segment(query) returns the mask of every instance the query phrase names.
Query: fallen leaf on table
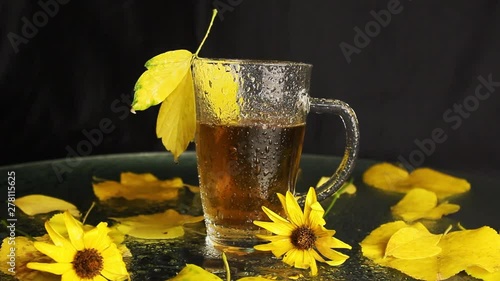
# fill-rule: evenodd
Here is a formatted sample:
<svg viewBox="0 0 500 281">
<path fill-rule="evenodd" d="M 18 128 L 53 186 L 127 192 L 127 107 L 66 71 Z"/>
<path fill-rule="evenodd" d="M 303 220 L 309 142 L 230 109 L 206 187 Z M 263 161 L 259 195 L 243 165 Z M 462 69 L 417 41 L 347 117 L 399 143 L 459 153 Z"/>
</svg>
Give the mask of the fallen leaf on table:
<svg viewBox="0 0 500 281">
<path fill-rule="evenodd" d="M 450 175 L 440 172 L 434 170 L 429 168 L 419 168 L 411 172 L 408 181 L 409 185 L 415 187 L 419 187 L 431 191 L 435 192 L 439 198 L 444 198 L 449 196 L 466 192 L 470 190 L 470 184 L 467 180 L 460 178 L 454 177 Z"/>
<path fill-rule="evenodd" d="M 164 180 L 160 180 L 151 173 L 136 174 L 131 172 L 122 172 L 120 176 L 120 182 L 114 181 L 105 181 L 98 183 L 93 183 L 93 189 L 96 196 L 102 201 L 109 200 L 107 199 L 121 197 L 128 200 L 141 199 L 155 201 L 163 201 L 175 199 L 179 196 L 179 189 L 183 188 L 184 184 L 181 178 L 175 178 Z"/>
<path fill-rule="evenodd" d="M 401 228 L 392 235 L 387 244 L 385 252 L 385 257 L 390 256 L 401 259 L 418 259 L 435 256 L 441 252 L 441 248 L 437 246 L 437 245 L 440 240 L 442 235 L 435 235 L 431 233 L 421 224 L 417 223 L 416 225 Z"/>
<path fill-rule="evenodd" d="M 222 281 L 222 279 L 215 275 L 196 265 L 192 264 L 188 264 L 174 277 L 166 280 L 169 281 Z"/>
<path fill-rule="evenodd" d="M 456 231 L 447 233 L 442 236 L 437 245 L 442 250 L 436 255 L 422 258 L 412 259 L 404 259 L 386 255 L 385 252 L 393 235 L 402 229 L 408 227 L 420 225 L 419 228 L 425 227 L 418 223 L 413 225 L 409 225 L 401 221 L 397 221 L 382 225 L 371 233 L 360 243 L 363 255 L 380 265 L 394 268 L 414 278 L 421 280 L 444 280 L 453 276 L 460 272 L 468 269 L 478 274 L 476 267 L 482 268 L 490 273 L 497 273 L 500 269 L 500 236 L 496 231 L 489 227 L 485 226 L 477 229 Z M 420 245 L 415 243 L 415 250 L 419 251 Z"/>
<path fill-rule="evenodd" d="M 61 199 L 49 196 L 38 194 L 33 194 L 17 198 L 15 202 L 16 206 L 23 212 L 28 215 L 31 216 L 48 213 L 56 211 L 64 211 L 68 210 L 73 216 L 78 217 L 82 216 L 80 212 L 75 205 Z"/>
<path fill-rule="evenodd" d="M 179 214 L 176 210 L 170 209 L 164 212 L 150 215 L 143 215 L 121 218 L 112 217 L 111 219 L 118 221 L 117 229 L 127 235 L 144 239 L 170 239 L 180 237 L 184 235 L 184 231 L 183 224 L 195 223 L 203 221 L 203 216 L 194 216 Z"/>
<path fill-rule="evenodd" d="M 473 266 L 466 269 L 466 273 L 476 278 L 481 279 L 485 281 L 499 281 L 500 279 L 500 270 L 498 270 L 494 272 L 490 272 L 480 267 L 476 266 Z"/>
<path fill-rule="evenodd" d="M 405 186 L 405 182 L 409 175 L 408 171 L 392 164 L 383 162 L 383 163 L 374 164 L 366 170 L 363 174 L 363 182 L 368 185 L 381 189 L 389 191 L 404 192 L 410 187 Z"/>
<path fill-rule="evenodd" d="M 438 198 L 441 199 L 449 196 L 466 192 L 470 190 L 470 184 L 467 180 L 449 175 L 429 168 L 418 168 L 409 173 L 405 169 L 389 163 L 384 162 L 373 165 L 364 172 L 363 177 L 364 183 L 373 187 L 388 191 L 406 193 L 415 188 L 421 188 L 435 192 Z"/>
<path fill-rule="evenodd" d="M 419 188 L 414 188 L 407 193 L 397 204 L 391 207 L 392 214 L 408 222 L 411 222 L 420 219 L 431 219 L 435 220 L 439 219 L 444 215 L 454 213 L 460 210 L 460 206 L 458 205 L 445 202 L 438 205 L 438 200 L 437 196 L 434 192 Z"/>
<path fill-rule="evenodd" d="M 34 246 L 34 241 L 43 242 L 48 242 L 51 240 L 47 234 L 40 237 L 36 237 L 32 240 L 23 236 L 19 236 L 15 237 L 15 244 L 9 243 L 10 239 L 8 237 L 3 240 L 0 250 L 0 271 L 6 274 L 14 276 L 19 280 L 28 281 L 60 281 L 60 276 L 55 275 L 48 273 L 34 270 L 27 268 L 26 264 L 29 262 L 40 262 L 44 263 L 53 261 L 51 258 L 38 251 Z M 10 264 L 11 260 L 9 254 L 11 253 L 10 248 L 16 247 L 13 266 Z M 8 270 L 12 268 L 14 272 Z"/>
</svg>

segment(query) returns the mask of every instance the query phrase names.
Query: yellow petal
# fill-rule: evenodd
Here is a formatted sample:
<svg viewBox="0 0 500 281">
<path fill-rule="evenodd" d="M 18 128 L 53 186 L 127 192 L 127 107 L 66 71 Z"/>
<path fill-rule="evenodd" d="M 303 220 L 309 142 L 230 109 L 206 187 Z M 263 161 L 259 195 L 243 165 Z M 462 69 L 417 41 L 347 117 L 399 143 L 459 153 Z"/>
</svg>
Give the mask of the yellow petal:
<svg viewBox="0 0 500 281">
<path fill-rule="evenodd" d="M 72 215 L 80 218 L 81 214 L 75 205 L 61 199 L 44 195 L 34 194 L 17 198 L 15 202 L 17 207 L 26 214 L 30 216 L 52 212 L 57 211 L 70 211 Z"/>
<path fill-rule="evenodd" d="M 144 110 L 150 107 L 158 104 L 165 100 L 179 85 L 186 76 L 191 66 L 192 53 L 186 50 L 177 50 L 173 51 L 169 51 L 154 57 L 147 62 L 146 63 L 147 70 L 140 76 L 134 87 L 134 99 L 132 105 L 133 110 Z"/>
<path fill-rule="evenodd" d="M 64 219 L 69 238 L 71 242 L 77 251 L 83 250 L 84 247 L 83 242 L 83 236 L 84 232 L 81 225 L 78 222 L 69 212 L 64 212 Z"/>
<path fill-rule="evenodd" d="M 92 248 L 101 251 L 107 248 L 112 243 L 111 239 L 108 234 L 110 230 L 105 222 L 100 222 L 96 227 L 91 230 L 87 231 L 83 236 L 82 241 L 86 249 Z"/>
<path fill-rule="evenodd" d="M 141 215 L 123 218 L 111 218 L 121 223 L 116 227 L 125 234 L 139 238 L 148 239 L 169 239 L 179 237 L 185 234 L 182 225 L 190 223 L 195 223 L 203 221 L 203 216 L 197 216 L 183 215 L 174 210 L 170 209 L 164 212 L 150 215 Z"/>
<path fill-rule="evenodd" d="M 283 218 L 279 215 L 275 213 L 275 212 L 264 206 L 262 206 L 262 209 L 267 216 L 274 222 L 289 223 L 286 219 Z"/>
<path fill-rule="evenodd" d="M 287 239 L 283 239 L 275 241 L 270 243 L 257 245 L 254 246 L 255 249 L 261 251 L 272 251 L 273 255 L 277 257 L 279 257 L 294 248 L 294 247 L 289 238 Z"/>
<path fill-rule="evenodd" d="M 407 193 L 397 204 L 391 207 L 392 214 L 403 219 L 408 222 L 424 218 L 427 219 L 439 219 L 444 215 L 456 212 L 460 209 L 459 205 L 444 203 L 437 206 L 438 200 L 437 196 L 434 192 L 419 188 L 414 188 Z"/>
<path fill-rule="evenodd" d="M 76 253 L 77 252 L 72 249 L 68 249 L 50 244 L 41 242 L 34 242 L 34 246 L 37 250 L 53 259 L 55 261 L 59 263 L 68 263 L 72 262 Z"/>
<path fill-rule="evenodd" d="M 54 230 L 48 221 L 46 222 L 45 223 L 45 227 L 51 239 L 56 246 L 60 246 L 69 249 L 74 249 L 76 252 L 76 250 L 72 244 L 71 243 L 71 242 L 66 239 L 60 234 Z"/>
<path fill-rule="evenodd" d="M 317 196 L 314 188 L 310 187 L 306 196 L 306 198 L 304 208 L 304 217 L 308 220 L 310 212 L 311 212 L 311 206 L 315 203 L 317 203 Z"/>
<path fill-rule="evenodd" d="M 410 187 L 405 181 L 409 178 L 409 173 L 404 169 L 389 163 L 381 163 L 375 164 L 368 168 L 363 174 L 363 182 L 368 185 L 385 190 L 391 191 L 404 192 Z"/>
<path fill-rule="evenodd" d="M 272 222 L 254 221 L 253 223 L 258 226 L 263 228 L 275 234 L 279 235 L 290 236 L 294 228 L 290 223 L 278 223 Z"/>
<path fill-rule="evenodd" d="M 287 191 L 285 199 L 288 218 L 294 225 L 299 226 L 303 226 L 305 223 L 304 215 L 297 201 L 293 195 L 290 191 Z"/>
<path fill-rule="evenodd" d="M 387 244 L 385 255 L 401 259 L 420 259 L 434 256 L 439 254 L 442 250 L 437 245 L 441 238 L 441 235 L 435 235 L 421 229 L 413 227 L 405 227 L 400 229 L 392 235 Z"/>
<path fill-rule="evenodd" d="M 167 280 L 168 281 L 218 281 L 222 281 L 222 279 L 198 266 L 193 264 L 187 264 L 176 276 Z"/>
<path fill-rule="evenodd" d="M 162 139 L 162 142 L 166 149 L 172 152 L 175 160 L 177 160 L 180 154 L 186 150 L 189 143 L 194 139 L 196 127 L 196 119 L 195 101 L 193 84 L 191 71 L 189 68 L 187 73 L 176 89 L 163 101 L 158 114 L 156 129 L 157 137 Z"/>
<path fill-rule="evenodd" d="M 58 275 L 61 275 L 67 272 L 72 270 L 72 264 L 70 263 L 42 263 L 32 262 L 27 264 L 27 267 L 34 270 L 42 271 L 47 272 Z"/>
<path fill-rule="evenodd" d="M 408 226 L 405 222 L 401 221 L 392 222 L 383 224 L 374 230 L 367 236 L 360 243 L 363 255 L 375 261 L 384 257 L 387 244 L 392 235 L 400 229 Z"/>
<path fill-rule="evenodd" d="M 466 269 L 466 273 L 476 278 L 480 279 L 484 281 L 496 281 L 500 280 L 500 270 L 494 272 L 490 272 L 480 267 L 476 266 L 472 266 Z"/>
<path fill-rule="evenodd" d="M 70 270 L 66 272 L 61 276 L 61 281 L 81 281 L 81 280 L 74 270 Z M 87 281 L 86 279 L 85 281 Z"/>
<path fill-rule="evenodd" d="M 471 185 L 467 180 L 460 178 L 454 177 L 450 175 L 427 168 L 418 168 L 410 174 L 408 179 L 408 183 L 413 186 L 423 188 L 435 192 L 439 198 L 444 198 L 449 196 L 466 192 L 470 190 Z"/>
</svg>

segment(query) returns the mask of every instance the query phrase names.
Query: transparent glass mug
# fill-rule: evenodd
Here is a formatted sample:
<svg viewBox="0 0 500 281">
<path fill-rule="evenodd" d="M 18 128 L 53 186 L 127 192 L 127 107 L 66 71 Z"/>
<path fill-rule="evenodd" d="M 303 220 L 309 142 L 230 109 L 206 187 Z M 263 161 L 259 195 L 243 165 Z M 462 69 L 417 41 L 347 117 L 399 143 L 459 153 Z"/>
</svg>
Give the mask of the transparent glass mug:
<svg viewBox="0 0 500 281">
<path fill-rule="evenodd" d="M 217 245 L 241 247 L 250 247 L 261 242 L 254 234 L 266 234 L 263 230 L 253 224 L 254 220 L 269 220 L 262 210 L 263 205 L 282 215 L 283 211 L 277 193 L 284 194 L 288 191 L 294 192 L 304 138 L 306 118 L 309 111 L 317 113 L 332 113 L 340 116 L 344 123 L 346 134 L 346 144 L 344 156 L 338 168 L 326 183 L 317 188 L 318 200 L 323 200 L 337 191 L 351 174 L 357 157 L 359 138 L 358 122 L 354 111 L 345 103 L 338 100 L 320 99 L 309 97 L 309 89 L 312 65 L 303 63 L 274 61 L 233 60 L 196 58 L 193 63 L 193 75 L 195 91 L 197 122 L 196 138 L 195 138 L 201 200 L 209 239 Z M 304 203 L 305 194 L 296 194 L 299 198 L 299 202 Z"/>
</svg>

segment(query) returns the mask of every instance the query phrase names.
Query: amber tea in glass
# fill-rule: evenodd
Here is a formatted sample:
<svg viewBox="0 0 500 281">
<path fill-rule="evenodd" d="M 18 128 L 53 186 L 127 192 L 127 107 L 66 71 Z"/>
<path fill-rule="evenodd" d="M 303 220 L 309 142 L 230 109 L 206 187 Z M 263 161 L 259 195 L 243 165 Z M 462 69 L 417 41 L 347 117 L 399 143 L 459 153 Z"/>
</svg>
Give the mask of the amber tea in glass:
<svg viewBox="0 0 500 281">
<path fill-rule="evenodd" d="M 296 179 L 299 166 L 306 124 L 306 117 L 310 110 L 321 113 L 333 113 L 341 116 L 346 127 L 347 144 L 343 161 L 328 182 L 318 188 L 318 199 L 322 200 L 335 192 L 350 175 L 357 155 L 359 135 L 357 120 L 354 111 L 342 101 L 310 98 L 308 94 L 312 66 L 308 64 L 291 62 L 211 59 L 196 58 L 193 64 L 193 74 L 195 89 L 197 114 L 196 151 L 201 197 L 208 237 L 216 244 L 225 246 L 250 247 L 259 242 L 255 234 L 266 233 L 253 224 L 254 220 L 268 220 L 261 207 L 265 206 L 278 213 L 284 215 L 276 193 L 295 192 Z"/>
</svg>

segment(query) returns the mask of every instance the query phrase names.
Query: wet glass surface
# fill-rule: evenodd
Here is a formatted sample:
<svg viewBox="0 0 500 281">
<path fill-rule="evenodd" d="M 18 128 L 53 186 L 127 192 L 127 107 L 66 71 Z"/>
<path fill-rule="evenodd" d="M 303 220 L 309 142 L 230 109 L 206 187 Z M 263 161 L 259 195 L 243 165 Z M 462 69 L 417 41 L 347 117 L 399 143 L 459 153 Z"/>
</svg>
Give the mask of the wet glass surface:
<svg viewBox="0 0 500 281">
<path fill-rule="evenodd" d="M 351 245 L 353 250 L 341 250 L 351 257 L 343 265 L 336 267 L 319 264 L 319 276 L 309 278 L 309 271 L 291 268 L 275 258 L 270 253 L 260 252 L 227 251 L 233 280 L 240 277 L 262 275 L 275 277 L 279 280 L 288 280 L 290 276 L 305 275 L 298 280 L 415 280 L 395 270 L 379 267 L 362 257 L 359 244 L 370 232 L 381 224 L 395 220 L 390 214 L 390 207 L 400 200 L 401 195 L 384 192 L 365 186 L 361 180 L 361 175 L 375 161 L 359 159 L 353 176 L 357 191 L 354 195 L 341 197 L 327 217 L 327 228 L 337 230 L 336 237 Z M 65 159 L 24 164 L 0 168 L 2 175 L 13 169 L 16 173 L 16 197 L 39 193 L 64 199 L 74 204 L 84 213 L 95 199 L 92 190 L 92 177 L 119 180 L 120 172 L 152 173 L 161 179 L 180 177 L 188 184 L 198 185 L 195 153 L 187 152 L 181 156 L 178 164 L 174 163 L 170 153 L 152 153 L 113 155 L 73 159 Z M 225 279 L 225 272 L 219 251 L 206 241 L 205 224 L 201 223 L 186 225 L 186 233 L 184 237 L 170 240 L 142 240 L 129 238 L 125 241 L 133 256 L 125 260 L 134 280 L 165 280 L 174 276 L 188 263 L 199 265 Z M 472 190 L 466 194 L 450 198 L 451 202 L 461 205 L 461 211 L 435 223 L 427 223 L 433 233 L 441 232 L 451 223 L 459 222 L 468 229 L 488 225 L 499 230 L 497 199 L 500 195 L 500 185 L 498 179 L 489 178 L 479 173 L 459 173 L 451 171 L 443 171 L 453 175 L 463 177 L 471 182 Z M 118 199 L 105 205 L 98 204 L 89 217 L 88 222 L 94 225 L 110 216 L 124 216 L 157 212 L 169 208 L 174 208 L 183 213 L 198 215 L 202 213 L 198 194 L 192 193 L 186 189 L 178 201 L 153 204 L 142 201 L 127 202 Z M 330 175 L 339 164 L 340 158 L 304 154 L 300 166 L 301 170 L 297 185 L 297 191 L 304 191 L 315 184 L 320 177 Z M 17 227 L 35 236 L 44 234 L 43 223 L 44 216 L 30 218 L 18 212 L 18 222 Z M 71 171 L 58 175 L 54 170 L 54 164 L 67 165 L 72 163 Z M 460 274 L 447 280 L 476 280 L 464 274 Z M 0 280 L 15 280 L 11 277 L 0 274 Z M 330 198 L 321 203 L 325 207 L 329 205 Z M 6 177 L 2 181 L 3 186 L 7 186 Z M 2 239 L 7 233 L 1 231 Z"/>
</svg>

